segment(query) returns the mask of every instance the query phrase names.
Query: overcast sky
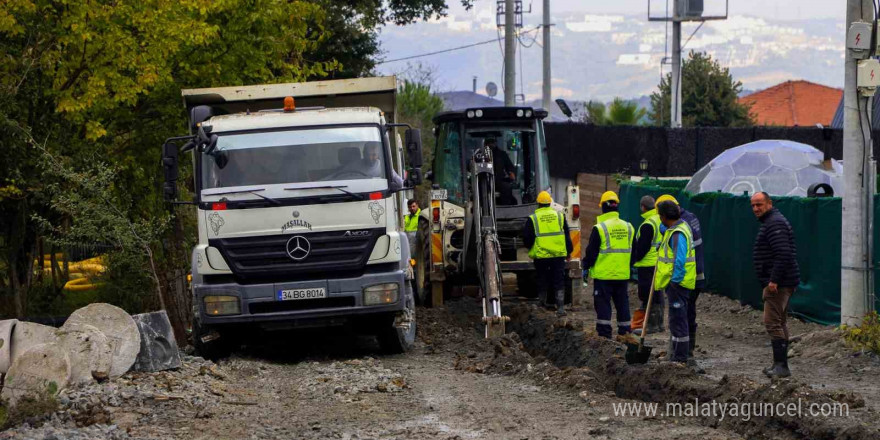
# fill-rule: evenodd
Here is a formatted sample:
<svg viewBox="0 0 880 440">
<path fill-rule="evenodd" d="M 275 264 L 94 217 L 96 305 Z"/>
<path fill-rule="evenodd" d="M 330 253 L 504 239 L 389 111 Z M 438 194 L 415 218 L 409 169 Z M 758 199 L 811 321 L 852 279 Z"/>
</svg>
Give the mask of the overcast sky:
<svg viewBox="0 0 880 440">
<path fill-rule="evenodd" d="M 750 15 L 775 19 L 839 18 L 844 21 L 846 0 L 729 0 L 730 15 Z M 648 0 L 551 0 L 551 7 L 553 11 L 566 12 L 564 11 L 591 13 L 639 14 L 647 14 Z M 530 2 L 534 16 L 541 13 L 543 0 L 522 0 L 526 11 Z M 704 0 L 705 10 L 724 9 L 725 0 Z M 462 15 L 464 11 L 459 0 L 447 0 L 451 14 Z M 475 6 L 480 9 L 495 8 L 496 0 L 475 0 Z M 651 0 L 651 10 L 665 10 L 666 0 Z M 669 0 L 670 9 L 673 1 Z"/>
</svg>

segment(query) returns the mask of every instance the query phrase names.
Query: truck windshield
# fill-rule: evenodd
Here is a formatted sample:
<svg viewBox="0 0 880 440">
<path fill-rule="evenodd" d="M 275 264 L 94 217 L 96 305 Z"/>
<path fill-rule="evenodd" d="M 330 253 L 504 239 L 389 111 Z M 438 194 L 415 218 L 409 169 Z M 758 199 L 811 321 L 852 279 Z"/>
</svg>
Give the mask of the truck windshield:
<svg viewBox="0 0 880 440">
<path fill-rule="evenodd" d="M 378 127 L 345 127 L 337 128 L 303 129 L 226 135 L 220 134 L 217 146 L 217 152 L 227 157 L 228 161 L 222 169 L 212 156 L 202 155 L 202 189 L 324 181 L 374 179 L 386 180 L 386 156 Z"/>
</svg>

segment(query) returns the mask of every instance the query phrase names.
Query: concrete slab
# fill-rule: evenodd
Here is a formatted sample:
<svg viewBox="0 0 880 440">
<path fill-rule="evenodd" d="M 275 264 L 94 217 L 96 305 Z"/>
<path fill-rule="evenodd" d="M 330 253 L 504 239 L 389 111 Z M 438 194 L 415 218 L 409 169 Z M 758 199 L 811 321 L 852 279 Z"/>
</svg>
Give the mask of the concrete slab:
<svg viewBox="0 0 880 440">
<path fill-rule="evenodd" d="M 109 375 L 112 379 L 124 374 L 132 367 L 140 350 L 140 333 L 132 317 L 119 307 L 103 303 L 95 303 L 74 311 L 62 327 L 62 330 L 78 330 L 87 329 L 84 325 L 89 325 L 101 331 L 106 337 L 112 349 L 111 363 Z"/>
<path fill-rule="evenodd" d="M 68 354 L 55 343 L 33 346 L 15 358 L 6 375 L 0 398 L 14 405 L 21 397 L 32 396 L 37 398 L 56 395 L 68 385 L 71 370 Z"/>
<path fill-rule="evenodd" d="M 35 346 L 45 344 L 57 342 L 56 328 L 31 322 L 19 321 L 16 325 L 12 332 L 10 355 L 11 359 L 10 368 L 15 359 Z"/>
<path fill-rule="evenodd" d="M 169 319 L 164 310 L 155 312 L 136 315 L 132 316 L 136 323 L 141 335 L 141 348 L 133 369 L 137 371 L 150 372 L 161 371 L 180 367 L 181 363 L 179 351 Z"/>
<path fill-rule="evenodd" d="M 59 349 L 63 350 L 68 354 L 71 366 L 70 384 L 76 384 L 92 383 L 96 378 L 109 378 L 113 355 L 113 348 L 105 334 L 92 325 L 82 324 L 72 329 L 63 329 L 58 332 L 59 339 L 58 343 Z"/>
<path fill-rule="evenodd" d="M 12 359 L 11 354 L 11 342 L 12 332 L 19 320 L 12 319 L 0 321 L 0 374 L 5 374 L 11 364 Z"/>
</svg>

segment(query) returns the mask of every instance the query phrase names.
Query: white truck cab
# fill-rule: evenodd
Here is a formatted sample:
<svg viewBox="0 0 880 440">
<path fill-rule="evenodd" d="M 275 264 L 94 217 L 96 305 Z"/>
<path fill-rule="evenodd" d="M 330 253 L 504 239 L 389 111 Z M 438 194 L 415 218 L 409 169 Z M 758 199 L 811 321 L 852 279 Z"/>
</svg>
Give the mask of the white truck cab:
<svg viewBox="0 0 880 440">
<path fill-rule="evenodd" d="M 177 151 L 193 150 L 196 210 L 199 240 L 192 254 L 193 332 L 195 346 L 208 357 L 224 356 L 244 327 L 268 330 L 349 324 L 376 334 L 382 347 L 391 353 L 409 350 L 415 338 L 415 315 L 409 245 L 402 227 L 404 191 L 420 181 L 421 151 L 417 130 L 406 130 L 410 180 L 403 182 L 404 174 L 400 141 L 393 133 L 395 77 L 386 77 L 290 84 L 186 90 L 182 93 L 190 115 L 191 135 L 169 139 L 163 149 L 168 199 L 176 197 Z"/>
</svg>

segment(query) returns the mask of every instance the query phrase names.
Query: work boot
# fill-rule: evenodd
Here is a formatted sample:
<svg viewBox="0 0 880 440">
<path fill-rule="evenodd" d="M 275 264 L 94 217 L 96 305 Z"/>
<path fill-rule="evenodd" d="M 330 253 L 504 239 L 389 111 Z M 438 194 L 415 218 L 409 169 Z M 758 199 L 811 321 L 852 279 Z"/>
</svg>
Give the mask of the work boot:
<svg viewBox="0 0 880 440">
<path fill-rule="evenodd" d="M 789 377 L 791 374 L 787 364 L 788 352 L 787 354 L 788 346 L 788 340 L 774 339 L 770 342 L 772 342 L 774 361 L 773 367 L 764 373 L 769 377 Z"/>
<path fill-rule="evenodd" d="M 665 328 L 663 323 L 664 319 L 664 306 L 663 301 L 655 301 L 655 303 L 651 305 L 650 315 L 646 317 L 647 323 L 647 332 L 655 334 L 664 332 Z"/>
<path fill-rule="evenodd" d="M 565 290 L 560 290 L 556 292 L 556 306 L 557 308 L 556 315 L 561 317 L 566 315 L 564 308 Z"/>
</svg>

